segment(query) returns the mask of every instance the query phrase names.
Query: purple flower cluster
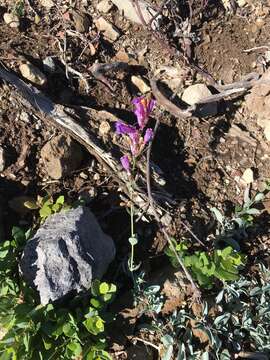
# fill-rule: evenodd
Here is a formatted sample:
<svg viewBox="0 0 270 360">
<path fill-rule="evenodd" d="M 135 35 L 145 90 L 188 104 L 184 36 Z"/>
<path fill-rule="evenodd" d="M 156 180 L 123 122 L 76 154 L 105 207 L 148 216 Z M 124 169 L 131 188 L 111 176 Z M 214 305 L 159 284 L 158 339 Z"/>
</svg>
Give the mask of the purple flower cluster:
<svg viewBox="0 0 270 360">
<path fill-rule="evenodd" d="M 126 135 L 128 136 L 131 153 L 133 158 L 137 157 L 141 152 L 146 144 L 152 139 L 153 135 L 153 130 L 150 128 L 146 128 L 149 118 L 150 114 L 153 109 L 155 105 L 155 100 L 151 99 L 150 100 L 144 97 L 135 98 L 132 102 L 135 106 L 134 113 L 137 118 L 137 126 L 133 126 L 125 124 L 119 121 L 116 122 L 116 133 L 119 135 Z M 129 174 L 130 172 L 130 159 L 128 155 L 123 155 L 120 160 L 123 167 Z"/>
</svg>

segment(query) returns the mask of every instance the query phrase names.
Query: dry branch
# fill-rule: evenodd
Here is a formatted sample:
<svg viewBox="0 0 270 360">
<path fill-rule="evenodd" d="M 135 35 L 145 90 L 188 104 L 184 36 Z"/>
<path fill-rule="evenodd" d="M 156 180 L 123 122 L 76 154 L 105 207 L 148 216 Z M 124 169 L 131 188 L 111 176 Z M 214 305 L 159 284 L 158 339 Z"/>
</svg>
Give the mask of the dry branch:
<svg viewBox="0 0 270 360">
<path fill-rule="evenodd" d="M 57 128 L 62 130 L 83 145 L 103 166 L 107 173 L 113 177 L 118 183 L 120 188 L 126 195 L 129 199 L 129 179 L 125 171 L 123 171 L 118 159 L 111 154 L 98 139 L 96 134 L 89 129 L 85 129 L 80 125 L 76 121 L 68 112 L 68 109 L 60 105 L 55 104 L 46 96 L 40 91 L 31 85 L 28 85 L 15 74 L 7 70 L 4 66 L 0 65 L 0 77 L 14 86 L 21 94 L 24 99 L 16 98 L 20 101 L 31 111 L 36 110 L 37 114 L 42 121 L 50 123 Z M 148 198 L 146 192 L 145 176 L 139 176 L 134 192 L 133 200 L 138 209 L 148 209 L 148 214 L 152 215 L 151 210 L 148 205 Z M 164 206 L 172 202 L 172 196 L 165 191 L 162 187 L 157 184 L 153 193 L 157 202 Z M 156 210 L 161 216 L 163 212 L 161 206 L 156 205 Z M 95 119 L 96 122 L 101 119 Z"/>
</svg>

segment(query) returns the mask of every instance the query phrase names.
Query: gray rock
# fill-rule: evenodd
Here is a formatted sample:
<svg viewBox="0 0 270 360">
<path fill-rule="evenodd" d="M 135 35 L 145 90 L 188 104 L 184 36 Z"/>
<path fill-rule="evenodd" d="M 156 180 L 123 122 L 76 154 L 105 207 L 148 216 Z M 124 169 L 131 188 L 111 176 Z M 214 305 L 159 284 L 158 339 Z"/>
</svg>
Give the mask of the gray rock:
<svg viewBox="0 0 270 360">
<path fill-rule="evenodd" d="M 34 236 L 27 243 L 24 249 L 20 265 L 24 277 L 30 286 L 36 288 L 39 293 L 41 304 L 45 305 L 50 301 L 56 301 L 73 292 L 79 292 L 90 288 L 93 279 L 101 278 L 106 271 L 108 266 L 115 256 L 115 247 L 112 239 L 103 232 L 94 216 L 87 207 L 80 207 L 53 215 L 47 219 Z"/>
<path fill-rule="evenodd" d="M 113 4 L 117 6 L 119 10 L 125 17 L 131 21 L 142 25 L 142 22 L 140 17 L 137 12 L 136 8 L 134 7 L 133 2 L 132 0 L 111 0 Z M 138 2 L 144 19 L 147 24 L 149 23 L 152 18 L 152 17 L 157 15 L 157 12 L 146 2 L 142 0 L 139 0 Z M 152 27 L 155 31 L 159 26 L 159 23 L 161 18 L 160 14 L 152 23 Z"/>
</svg>

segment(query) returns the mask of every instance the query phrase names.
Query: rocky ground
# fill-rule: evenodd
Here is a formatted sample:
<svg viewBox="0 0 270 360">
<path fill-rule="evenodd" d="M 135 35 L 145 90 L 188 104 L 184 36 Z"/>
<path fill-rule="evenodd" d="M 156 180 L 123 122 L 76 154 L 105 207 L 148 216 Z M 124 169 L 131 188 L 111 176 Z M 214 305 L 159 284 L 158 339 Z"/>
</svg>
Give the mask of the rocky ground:
<svg viewBox="0 0 270 360">
<path fill-rule="evenodd" d="M 106 151 L 111 151 L 116 141 L 114 123 L 119 118 L 128 122 L 134 122 L 132 99 L 137 96 L 152 94 L 151 79 L 163 82 L 163 92 L 177 107 L 186 107 L 218 92 L 219 86 L 237 82 L 255 72 L 263 81 L 233 95 L 203 105 L 199 111 L 188 117 L 175 116 L 159 98 L 150 120 L 153 125 L 157 119 L 161 123 L 156 134 L 151 154 L 153 161 L 162 171 L 165 182 L 164 188 L 174 199 L 174 204 L 167 208 L 170 215 L 167 225 L 167 232 L 177 240 L 187 233 L 183 222 L 204 242 L 212 236 L 213 222 L 210 208 L 214 206 L 229 214 L 236 204 L 242 204 L 244 191 L 248 187 L 253 195 L 263 190 L 265 183 L 270 177 L 270 84 L 270 60 L 269 27 L 270 1 L 239 0 L 235 1 L 171 1 L 161 10 L 162 0 L 150 1 L 152 16 L 142 4 L 140 16 L 130 1 L 108 0 L 99 1 L 80 0 L 75 2 L 42 0 L 36 2 L 3 0 L 0 7 L 0 63 L 48 96 L 53 102 L 69 109 L 82 127 L 93 132 Z M 32 213 L 22 204 L 46 193 L 55 196 L 62 194 L 71 201 L 82 197 L 97 217 L 104 231 L 114 239 L 117 250 L 116 259 L 108 276 L 110 281 L 123 281 L 119 291 L 125 296 L 117 305 L 119 313 L 128 307 L 130 282 L 118 270 L 126 260 L 129 249 L 128 243 L 129 219 L 117 177 L 108 171 L 102 162 L 62 129 L 40 115 L 37 109 L 30 110 L 18 97 L 18 92 L 7 82 L 0 80 L 0 192 L 3 232 L 5 236 L 14 224 L 32 224 Z M 136 226 L 140 239 L 137 256 L 149 279 L 163 278 L 156 269 L 167 267 L 167 262 L 162 252 L 167 242 L 153 218 L 146 216 L 149 222 L 140 220 Z M 245 245 L 249 255 L 268 260 L 269 229 L 268 224 L 269 201 L 266 197 L 258 228 L 252 231 Z M 121 336 L 112 342 L 116 358 L 145 359 L 146 354 L 124 355 L 127 345 L 137 333 L 136 312 L 125 315 L 130 333 L 125 342 Z M 105 81 L 93 71 L 93 64 L 109 64 L 113 62 L 128 63 L 128 71 L 107 71 Z M 169 313 L 182 302 L 181 294 L 168 294 L 171 301 L 166 308 Z M 95 114 L 90 120 L 89 107 Z"/>
</svg>

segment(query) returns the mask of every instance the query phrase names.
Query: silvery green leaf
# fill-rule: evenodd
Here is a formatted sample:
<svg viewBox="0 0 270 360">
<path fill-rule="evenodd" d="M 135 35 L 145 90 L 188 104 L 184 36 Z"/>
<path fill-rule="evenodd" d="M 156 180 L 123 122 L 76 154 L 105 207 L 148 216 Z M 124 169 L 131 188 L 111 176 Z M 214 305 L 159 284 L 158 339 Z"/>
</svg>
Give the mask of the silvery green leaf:
<svg viewBox="0 0 270 360">
<path fill-rule="evenodd" d="M 185 350 L 185 345 L 183 343 L 179 343 L 179 348 L 176 360 L 187 360 Z"/>
<path fill-rule="evenodd" d="M 206 316 L 208 315 L 208 311 L 209 311 L 208 307 L 208 303 L 205 301 L 203 304 L 203 315 Z"/>
<path fill-rule="evenodd" d="M 212 211 L 216 218 L 218 222 L 222 225 L 223 225 L 224 219 L 224 217 L 220 211 L 215 207 L 214 207 L 210 209 Z"/>
<path fill-rule="evenodd" d="M 174 341 L 173 337 L 171 335 L 167 334 L 163 336 L 162 335 L 161 340 L 165 348 L 170 347 L 168 346 L 173 345 Z"/>
<path fill-rule="evenodd" d="M 217 335 L 213 335 L 213 346 L 216 350 L 217 351 L 221 348 L 222 344 L 222 342 L 218 336 Z"/>
<path fill-rule="evenodd" d="M 225 349 L 221 352 L 220 356 L 220 360 L 230 360 L 231 358 L 229 351 L 226 349 Z"/>
<path fill-rule="evenodd" d="M 222 289 L 216 297 L 216 303 L 218 304 L 222 301 L 224 294 L 224 288 L 223 291 Z"/>
<path fill-rule="evenodd" d="M 257 209 L 253 208 L 246 210 L 246 214 L 253 215 L 259 215 L 260 213 L 261 212 Z"/>
<path fill-rule="evenodd" d="M 247 186 L 244 193 L 244 203 L 245 207 L 249 207 L 250 205 L 250 200 L 251 202 L 249 194 L 250 192 L 250 188 L 251 187 Z"/>
<path fill-rule="evenodd" d="M 165 354 L 162 356 L 161 360 L 170 360 L 172 359 L 173 351 L 173 345 L 169 345 L 169 346 L 166 350 Z"/>
<path fill-rule="evenodd" d="M 262 292 L 260 287 L 257 287 L 253 288 L 250 292 L 250 296 L 255 296 L 261 294 Z"/>
<path fill-rule="evenodd" d="M 209 360 L 209 353 L 208 352 L 204 352 L 201 357 L 201 360 Z"/>
<path fill-rule="evenodd" d="M 262 193 L 259 193 L 255 196 L 254 201 L 256 202 L 258 202 L 262 201 L 265 197 L 266 196 Z"/>
<path fill-rule="evenodd" d="M 230 313 L 226 313 L 221 315 L 216 318 L 215 317 L 214 324 L 214 325 L 219 326 L 217 325 L 221 325 L 220 324 L 224 326 L 225 325 L 226 325 L 231 317 L 231 314 Z"/>
</svg>

